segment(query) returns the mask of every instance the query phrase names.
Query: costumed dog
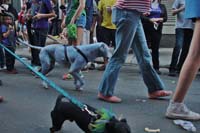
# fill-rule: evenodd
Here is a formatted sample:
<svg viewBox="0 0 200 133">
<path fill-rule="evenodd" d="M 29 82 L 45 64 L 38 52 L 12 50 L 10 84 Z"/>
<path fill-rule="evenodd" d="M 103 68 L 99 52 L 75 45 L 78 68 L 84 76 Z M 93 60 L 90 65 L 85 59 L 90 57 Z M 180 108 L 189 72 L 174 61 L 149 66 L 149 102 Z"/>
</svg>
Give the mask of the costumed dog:
<svg viewBox="0 0 200 133">
<path fill-rule="evenodd" d="M 97 117 L 92 116 L 91 114 L 84 110 L 83 110 L 76 105 L 69 101 L 68 99 L 61 95 L 59 95 L 56 101 L 56 104 L 54 108 L 51 112 L 52 126 L 50 129 L 50 132 L 53 133 L 60 131 L 65 120 L 68 120 L 72 122 L 75 121 L 79 128 L 80 128 L 86 133 L 131 133 L 130 128 L 125 119 L 120 120 L 116 119 L 114 115 L 111 113 L 104 111 L 105 112 L 106 112 L 104 116 L 101 116 L 101 113 L 98 113 L 98 110 L 88 105 L 87 104 L 87 109 L 94 113 L 96 113 L 97 113 Z"/>
<path fill-rule="evenodd" d="M 92 62 L 98 57 L 102 57 L 107 58 L 111 57 L 111 52 L 110 52 L 108 47 L 105 43 L 101 42 L 99 43 L 89 44 L 78 46 L 76 46 L 57 44 L 48 45 L 44 47 L 33 46 L 19 39 L 18 40 L 19 42 L 32 48 L 38 49 L 40 50 L 39 59 L 40 57 L 41 67 L 41 73 L 45 75 L 51 71 L 54 67 L 56 62 L 60 64 L 62 64 L 66 66 L 69 66 L 69 73 L 73 76 L 74 80 L 74 84 L 77 90 L 81 90 L 83 89 L 84 81 L 81 77 L 79 73 L 82 68 L 87 65 L 88 62 Z M 47 89 L 48 87 L 47 83 L 43 82 L 43 86 Z"/>
<path fill-rule="evenodd" d="M 45 75 L 51 71 L 54 67 L 55 66 L 55 62 L 59 62 L 57 63 L 62 64 L 69 66 L 70 66 L 69 71 L 69 73 L 73 76 L 74 80 L 74 84 L 77 90 L 82 90 L 83 88 L 84 82 L 79 73 L 82 68 L 83 70 L 84 66 L 86 66 L 88 62 L 92 62 L 98 57 L 110 58 L 111 54 L 108 47 L 105 43 L 101 42 L 101 43 L 88 44 L 88 45 L 75 46 L 61 45 L 57 44 L 45 46 L 45 47 L 41 49 L 39 56 L 41 64 L 42 70 L 41 68 L 41 73 Z M 48 89 L 47 84 L 43 83 L 44 87 Z"/>
</svg>

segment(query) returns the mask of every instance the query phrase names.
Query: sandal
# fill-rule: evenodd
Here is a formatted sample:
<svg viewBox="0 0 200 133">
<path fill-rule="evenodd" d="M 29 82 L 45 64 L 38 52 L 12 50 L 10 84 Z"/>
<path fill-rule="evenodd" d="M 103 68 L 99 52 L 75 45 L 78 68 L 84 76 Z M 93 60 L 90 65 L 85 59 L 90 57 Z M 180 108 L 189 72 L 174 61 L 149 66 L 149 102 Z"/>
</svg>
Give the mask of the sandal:
<svg viewBox="0 0 200 133">
<path fill-rule="evenodd" d="M 115 103 L 120 103 L 122 101 L 121 98 L 120 98 L 116 96 L 103 96 L 100 92 L 98 95 L 98 99 L 108 102 Z"/>
<path fill-rule="evenodd" d="M 158 90 L 160 91 L 156 91 L 154 92 L 149 94 L 149 99 L 154 99 L 162 97 L 169 96 L 172 94 L 172 91 Z"/>
</svg>

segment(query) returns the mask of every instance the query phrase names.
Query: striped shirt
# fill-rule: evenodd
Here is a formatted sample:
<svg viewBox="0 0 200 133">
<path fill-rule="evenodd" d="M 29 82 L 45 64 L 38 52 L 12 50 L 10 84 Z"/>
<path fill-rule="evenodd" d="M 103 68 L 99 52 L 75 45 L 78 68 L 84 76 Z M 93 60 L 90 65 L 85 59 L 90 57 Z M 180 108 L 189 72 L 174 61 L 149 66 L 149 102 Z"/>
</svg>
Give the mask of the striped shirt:
<svg viewBox="0 0 200 133">
<path fill-rule="evenodd" d="M 117 0 L 116 5 L 114 5 L 118 8 L 123 9 L 136 10 L 143 13 L 145 12 L 149 12 L 151 0 Z"/>
</svg>

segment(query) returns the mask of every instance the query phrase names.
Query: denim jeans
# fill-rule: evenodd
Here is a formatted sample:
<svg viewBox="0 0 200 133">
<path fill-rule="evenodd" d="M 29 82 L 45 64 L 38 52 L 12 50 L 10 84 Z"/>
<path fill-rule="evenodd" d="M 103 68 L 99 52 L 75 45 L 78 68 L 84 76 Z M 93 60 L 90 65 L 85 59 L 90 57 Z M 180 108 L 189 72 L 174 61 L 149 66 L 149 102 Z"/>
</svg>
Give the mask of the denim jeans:
<svg viewBox="0 0 200 133">
<path fill-rule="evenodd" d="M 3 49 L 0 45 L 0 67 L 3 68 L 5 64 L 5 62 L 4 58 L 5 58 Z"/>
<path fill-rule="evenodd" d="M 123 65 L 128 54 L 128 51 L 130 47 L 132 47 L 134 51 L 141 70 L 142 75 L 144 82 L 148 88 L 148 92 L 151 93 L 155 91 L 164 89 L 164 85 L 158 75 L 153 68 L 151 64 L 151 55 L 147 46 L 147 44 L 143 28 L 142 26 L 140 13 L 134 10 L 127 10 L 123 9 L 113 8 L 112 15 L 112 19 L 113 23 L 117 26 L 116 33 L 116 47 L 114 52 L 105 70 L 101 81 L 98 88 L 101 93 L 106 96 L 112 96 L 114 91 L 121 66 Z"/>
<path fill-rule="evenodd" d="M 176 64 L 177 66 L 179 56 L 180 54 L 180 50 L 182 49 L 184 38 L 184 29 L 180 28 L 177 28 L 175 32 L 176 32 L 176 41 L 175 46 L 173 50 L 171 61 L 170 67 L 169 70 L 172 71 L 176 69 Z"/>
<path fill-rule="evenodd" d="M 44 47 L 45 46 L 48 30 L 49 29 L 35 29 L 35 31 L 33 35 L 33 38 L 32 42 L 33 40 L 33 45 L 36 46 Z M 33 65 L 40 66 L 41 64 L 40 65 L 39 53 L 40 51 L 36 49 L 31 49 L 32 60 L 31 63 Z"/>
</svg>

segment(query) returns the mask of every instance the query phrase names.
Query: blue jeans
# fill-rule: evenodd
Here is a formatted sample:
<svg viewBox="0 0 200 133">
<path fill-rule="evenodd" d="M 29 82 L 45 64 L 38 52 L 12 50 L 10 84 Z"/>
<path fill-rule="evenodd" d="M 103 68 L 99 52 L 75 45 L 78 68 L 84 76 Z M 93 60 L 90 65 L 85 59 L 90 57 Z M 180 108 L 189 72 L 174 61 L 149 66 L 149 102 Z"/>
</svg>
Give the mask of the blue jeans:
<svg viewBox="0 0 200 133">
<path fill-rule="evenodd" d="M 178 60 L 180 53 L 181 48 L 182 49 L 184 38 L 184 29 L 178 28 L 177 28 L 175 32 L 176 32 L 176 41 L 175 46 L 173 50 L 171 61 L 170 68 L 169 69 L 170 71 L 174 71 L 176 68 L 178 61 Z"/>
<path fill-rule="evenodd" d="M 5 58 L 3 49 L 4 48 L 0 47 L 0 67 L 3 68 L 5 64 L 5 62 L 4 58 Z"/>
<path fill-rule="evenodd" d="M 127 10 L 115 8 L 113 8 L 112 15 L 113 23 L 117 25 L 116 34 L 116 48 L 107 66 L 100 83 L 99 88 L 100 93 L 101 93 L 106 96 L 112 96 L 115 88 L 120 68 L 124 64 L 126 57 L 127 57 L 129 48 L 132 47 L 135 53 L 143 78 L 145 84 L 146 84 L 149 93 L 164 89 L 165 86 L 151 65 L 151 55 L 148 49 L 146 40 L 143 28 L 142 26 L 140 13 L 134 10 Z"/>
</svg>

